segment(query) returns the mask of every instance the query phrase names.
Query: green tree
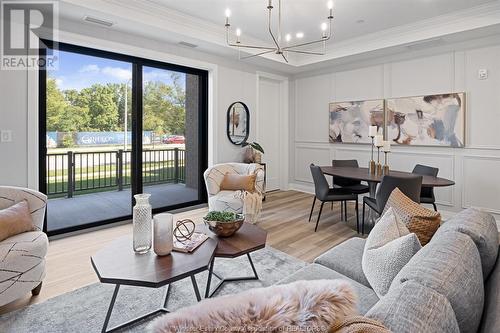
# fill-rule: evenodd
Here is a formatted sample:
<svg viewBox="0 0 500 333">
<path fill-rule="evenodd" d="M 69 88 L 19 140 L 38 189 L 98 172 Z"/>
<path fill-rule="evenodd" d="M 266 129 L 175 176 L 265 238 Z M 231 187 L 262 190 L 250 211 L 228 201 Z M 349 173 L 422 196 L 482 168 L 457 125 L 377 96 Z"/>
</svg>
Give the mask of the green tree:
<svg viewBox="0 0 500 333">
<path fill-rule="evenodd" d="M 115 101 L 114 91 L 112 87 L 99 84 L 93 84 L 91 87 L 80 90 L 81 98 L 87 102 L 90 118 L 90 128 L 99 131 L 110 131 L 119 130 L 119 122 L 118 107 Z"/>
<path fill-rule="evenodd" d="M 57 86 L 55 79 L 49 78 L 47 81 L 47 131 L 72 132 L 81 131 L 86 129 L 89 121 L 89 112 L 87 107 L 70 104 L 65 97 L 65 94 L 62 93 Z"/>
</svg>

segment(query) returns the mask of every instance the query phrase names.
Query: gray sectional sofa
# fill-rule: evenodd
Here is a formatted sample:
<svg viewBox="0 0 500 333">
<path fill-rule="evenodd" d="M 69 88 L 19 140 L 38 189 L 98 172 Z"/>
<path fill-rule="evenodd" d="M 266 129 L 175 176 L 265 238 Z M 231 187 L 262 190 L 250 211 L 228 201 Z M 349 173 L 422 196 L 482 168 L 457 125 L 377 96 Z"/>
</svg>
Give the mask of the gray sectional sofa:
<svg viewBox="0 0 500 333">
<path fill-rule="evenodd" d="M 430 242 L 421 249 L 395 277 L 387 294 L 380 299 L 372 289 L 363 272 L 361 263 L 365 240 L 361 238 L 353 238 L 333 248 L 316 259 L 313 264 L 307 266 L 279 283 L 286 283 L 298 280 L 331 279 L 339 278 L 349 280 L 358 293 L 358 308 L 360 313 L 370 318 L 377 319 L 394 332 L 428 333 L 437 332 L 500 332 L 500 267 L 498 263 L 499 239 L 497 227 L 495 220 L 492 215 L 473 209 L 463 211 L 444 223 L 438 230 Z"/>
</svg>

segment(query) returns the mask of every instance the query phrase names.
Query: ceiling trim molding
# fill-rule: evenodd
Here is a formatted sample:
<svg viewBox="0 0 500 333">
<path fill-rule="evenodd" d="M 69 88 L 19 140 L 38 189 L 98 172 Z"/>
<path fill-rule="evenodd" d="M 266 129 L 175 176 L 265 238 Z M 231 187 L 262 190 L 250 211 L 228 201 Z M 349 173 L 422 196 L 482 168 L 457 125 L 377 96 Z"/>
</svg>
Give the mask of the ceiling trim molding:
<svg viewBox="0 0 500 333">
<path fill-rule="evenodd" d="M 440 37 L 460 32 L 472 30 L 500 24 L 500 2 L 495 2 L 423 20 L 402 26 L 391 28 L 336 43 L 330 43 L 327 47 L 327 54 L 323 56 L 312 56 L 290 57 L 288 65 L 295 68 L 322 62 L 360 54 Z M 80 6 L 131 21 L 136 21 L 161 30 L 184 36 L 190 41 L 201 40 L 217 46 L 229 49 L 234 49 L 226 45 L 225 38 L 225 29 L 222 23 L 218 25 L 166 7 L 157 0 L 126 1 L 114 0 L 92 0 L 83 2 L 79 0 L 62 0 L 68 3 Z M 248 43 L 269 45 L 269 42 L 247 36 Z M 284 63 L 282 59 L 272 54 L 261 57 L 282 63 Z M 242 50 L 242 53 L 251 54 Z M 120 22 L 115 26 L 119 28 Z"/>
</svg>

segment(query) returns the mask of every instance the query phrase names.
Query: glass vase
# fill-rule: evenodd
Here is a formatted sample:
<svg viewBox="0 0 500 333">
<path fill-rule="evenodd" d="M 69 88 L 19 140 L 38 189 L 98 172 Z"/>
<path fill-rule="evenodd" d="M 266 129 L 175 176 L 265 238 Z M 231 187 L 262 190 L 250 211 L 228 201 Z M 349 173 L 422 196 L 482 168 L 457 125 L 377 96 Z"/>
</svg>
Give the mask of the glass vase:
<svg viewBox="0 0 500 333">
<path fill-rule="evenodd" d="M 152 208 L 149 202 L 150 194 L 138 194 L 134 196 L 136 203 L 133 209 L 133 248 L 135 252 L 140 254 L 147 253 L 151 249 L 152 245 Z"/>
</svg>

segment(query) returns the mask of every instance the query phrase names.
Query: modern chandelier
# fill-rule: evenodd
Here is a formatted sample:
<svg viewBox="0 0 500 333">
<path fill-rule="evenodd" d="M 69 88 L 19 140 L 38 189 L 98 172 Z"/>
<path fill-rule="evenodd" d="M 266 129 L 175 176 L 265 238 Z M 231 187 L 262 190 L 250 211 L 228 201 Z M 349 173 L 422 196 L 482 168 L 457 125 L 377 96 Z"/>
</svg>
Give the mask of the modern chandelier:
<svg viewBox="0 0 500 333">
<path fill-rule="evenodd" d="M 288 63 L 288 53 L 295 53 L 313 55 L 324 55 L 326 48 L 326 42 L 331 39 L 332 33 L 333 7 L 333 1 L 328 1 L 327 6 L 329 11 L 328 24 L 324 22 L 321 25 L 321 38 L 314 40 L 305 42 L 301 42 L 294 44 L 290 44 L 292 37 L 288 32 L 285 36 L 285 43 L 283 43 L 282 34 L 282 29 L 281 25 L 282 21 L 282 10 L 281 0 L 278 0 L 278 22 L 277 33 L 273 32 L 271 21 L 272 21 L 272 13 L 273 7 L 272 0 L 268 0 L 268 4 L 267 8 L 268 12 L 268 31 L 274 45 L 273 47 L 252 45 L 242 43 L 240 39 L 241 35 L 241 29 L 236 29 L 235 33 L 236 37 L 234 42 L 230 42 L 230 26 L 229 19 L 231 15 L 230 9 L 225 9 L 226 21 L 225 25 L 226 31 L 226 39 L 227 45 L 238 48 L 257 49 L 262 51 L 239 59 L 243 59 L 274 53 L 282 56 L 284 60 Z M 316 52 L 299 49 L 305 46 L 313 45 L 319 43 L 323 43 L 323 52 Z M 295 36 L 299 39 L 304 37 L 303 33 L 298 32 Z"/>
</svg>

